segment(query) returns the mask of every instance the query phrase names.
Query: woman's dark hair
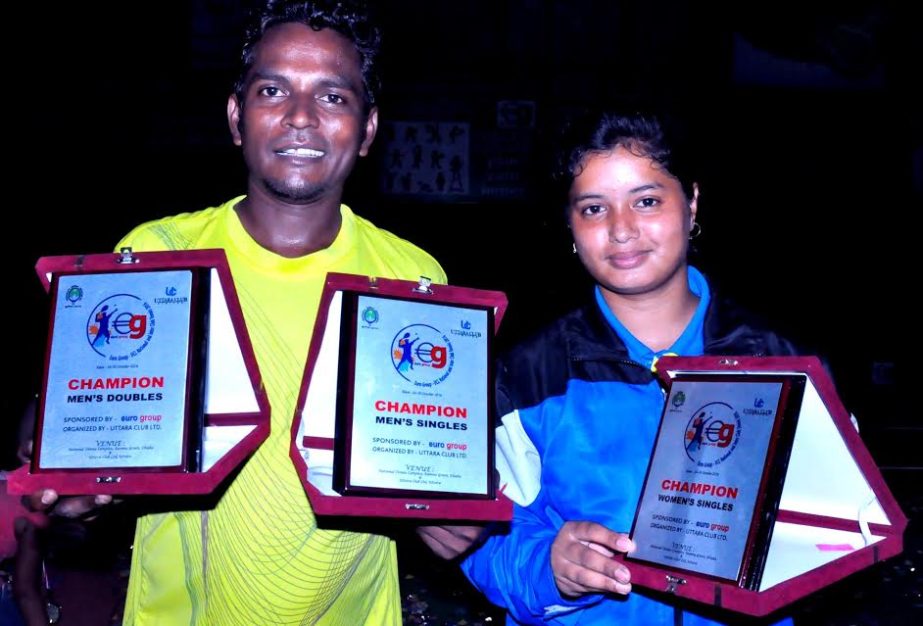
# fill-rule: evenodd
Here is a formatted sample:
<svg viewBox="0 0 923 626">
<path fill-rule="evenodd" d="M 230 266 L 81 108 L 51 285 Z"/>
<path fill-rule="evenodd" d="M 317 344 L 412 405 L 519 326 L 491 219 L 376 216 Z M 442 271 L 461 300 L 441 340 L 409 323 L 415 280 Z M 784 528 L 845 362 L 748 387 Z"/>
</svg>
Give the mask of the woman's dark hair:
<svg viewBox="0 0 923 626">
<path fill-rule="evenodd" d="M 338 32 L 354 44 L 359 54 L 366 110 L 375 105 L 380 87 L 380 80 L 377 69 L 377 61 L 381 43 L 380 29 L 372 20 L 366 3 L 362 0 L 310 0 L 306 1 L 270 0 L 254 14 L 247 30 L 241 56 L 241 66 L 234 88 L 239 103 L 243 106 L 246 77 L 253 64 L 255 48 L 267 31 L 274 26 L 287 23 L 302 23 L 317 31 L 328 28 Z"/>
<path fill-rule="evenodd" d="M 610 111 L 585 115 L 565 126 L 553 164 L 552 178 L 556 198 L 562 206 L 566 205 L 568 194 L 574 179 L 580 172 L 587 157 L 592 154 L 607 153 L 619 147 L 623 147 L 636 155 L 650 158 L 662 168 L 678 179 L 687 197 L 691 198 L 693 194 L 693 185 L 698 179 L 694 169 L 695 162 L 688 153 L 688 135 L 674 118 L 651 112 L 637 112 L 627 113 Z"/>
</svg>

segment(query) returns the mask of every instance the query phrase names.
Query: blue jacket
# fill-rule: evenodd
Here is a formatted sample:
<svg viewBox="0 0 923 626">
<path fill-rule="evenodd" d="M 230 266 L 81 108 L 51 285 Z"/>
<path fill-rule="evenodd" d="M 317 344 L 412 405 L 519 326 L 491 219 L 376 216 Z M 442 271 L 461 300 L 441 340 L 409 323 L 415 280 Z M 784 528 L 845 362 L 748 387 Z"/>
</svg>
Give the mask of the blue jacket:
<svg viewBox="0 0 923 626">
<path fill-rule="evenodd" d="M 509 495 L 516 503 L 513 522 L 488 538 L 482 546 L 461 564 L 466 575 L 492 602 L 507 609 L 513 622 L 525 624 L 712 624 L 717 623 L 689 612 L 680 615 L 673 607 L 641 594 L 637 588 L 626 599 L 595 594 L 569 600 L 558 593 L 550 566 L 550 548 L 564 521 L 589 519 L 621 533 L 630 530 L 662 410 L 664 396 L 650 368 L 651 354 L 602 305 L 598 293 L 596 302 L 568 314 L 500 360 L 497 370 L 496 402 L 501 423 L 497 430 L 498 468 Z M 690 288 L 700 296 L 700 310 L 670 352 L 693 356 L 697 354 L 775 356 L 796 354 L 793 346 L 735 305 L 711 296 L 703 276 L 689 267 Z"/>
</svg>

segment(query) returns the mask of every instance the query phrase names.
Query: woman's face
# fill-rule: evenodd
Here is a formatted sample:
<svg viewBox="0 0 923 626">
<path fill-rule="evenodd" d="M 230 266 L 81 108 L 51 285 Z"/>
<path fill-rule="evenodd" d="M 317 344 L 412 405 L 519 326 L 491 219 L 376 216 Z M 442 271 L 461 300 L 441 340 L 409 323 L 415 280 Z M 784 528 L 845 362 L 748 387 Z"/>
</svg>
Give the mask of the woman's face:
<svg viewBox="0 0 923 626">
<path fill-rule="evenodd" d="M 686 256 L 690 229 L 695 217 L 698 191 L 695 186 L 692 199 L 687 198 L 679 181 L 649 158 L 635 155 L 622 146 L 610 152 L 592 153 L 586 157 L 570 188 L 568 215 L 577 253 L 585 267 L 603 289 L 617 296 L 655 294 L 686 281 Z"/>
</svg>

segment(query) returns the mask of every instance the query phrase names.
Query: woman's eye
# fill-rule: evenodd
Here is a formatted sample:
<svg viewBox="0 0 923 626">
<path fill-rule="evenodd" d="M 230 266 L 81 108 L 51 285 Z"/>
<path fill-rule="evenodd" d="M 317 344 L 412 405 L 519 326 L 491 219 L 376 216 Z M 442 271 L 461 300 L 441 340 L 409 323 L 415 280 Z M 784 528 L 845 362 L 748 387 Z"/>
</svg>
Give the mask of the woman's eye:
<svg viewBox="0 0 923 626">
<path fill-rule="evenodd" d="M 600 213 L 604 212 L 605 208 L 601 205 L 589 205 L 581 208 L 581 213 L 588 216 L 591 215 L 596 215 Z"/>
<path fill-rule="evenodd" d="M 659 205 L 660 203 L 659 199 L 651 197 L 646 197 L 640 199 L 636 204 L 637 207 L 642 208 L 653 208 Z"/>
</svg>

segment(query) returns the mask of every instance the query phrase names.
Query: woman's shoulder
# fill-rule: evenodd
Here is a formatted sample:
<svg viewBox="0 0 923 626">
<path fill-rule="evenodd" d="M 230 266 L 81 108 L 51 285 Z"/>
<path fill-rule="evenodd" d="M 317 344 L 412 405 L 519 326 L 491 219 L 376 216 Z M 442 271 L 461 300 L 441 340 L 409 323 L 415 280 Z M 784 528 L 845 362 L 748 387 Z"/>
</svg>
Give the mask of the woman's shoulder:
<svg viewBox="0 0 923 626">
<path fill-rule="evenodd" d="M 580 325 L 580 309 L 556 319 L 510 349 L 497 359 L 496 376 L 497 405 L 504 413 L 513 409 L 538 405 L 548 398 L 564 394 L 570 377 L 569 366 L 569 339 L 574 329 Z"/>
<path fill-rule="evenodd" d="M 706 354 L 728 354 L 762 356 L 791 356 L 805 353 L 767 318 L 761 314 L 720 293 L 713 292 L 706 316 L 704 332 L 705 350 Z"/>
<path fill-rule="evenodd" d="M 591 303 L 573 310 L 559 317 L 518 343 L 504 354 L 500 361 L 526 363 L 545 362 L 549 360 L 569 359 L 575 351 L 583 347 L 600 344 L 602 340 L 598 336 L 598 331 L 595 327 Z"/>
<path fill-rule="evenodd" d="M 558 318 L 507 352 L 497 360 L 497 386 L 510 396 L 518 407 L 536 404 L 545 398 L 564 394 L 570 381 L 576 378 L 596 380 L 596 376 L 587 374 L 585 365 L 618 359 L 620 344 L 606 333 L 606 328 L 601 326 L 595 303 L 590 303 Z"/>
</svg>

